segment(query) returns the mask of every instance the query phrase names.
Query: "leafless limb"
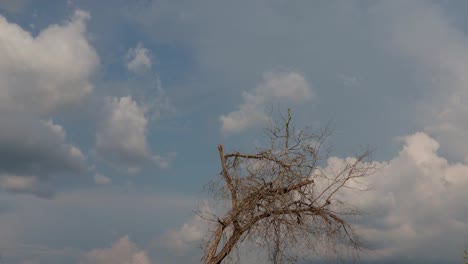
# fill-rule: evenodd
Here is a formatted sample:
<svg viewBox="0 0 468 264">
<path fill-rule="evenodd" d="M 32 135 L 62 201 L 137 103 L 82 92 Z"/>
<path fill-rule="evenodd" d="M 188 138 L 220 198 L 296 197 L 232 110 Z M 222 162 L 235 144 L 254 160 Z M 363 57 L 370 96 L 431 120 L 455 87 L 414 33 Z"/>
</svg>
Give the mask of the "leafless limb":
<svg viewBox="0 0 468 264">
<path fill-rule="evenodd" d="M 351 226 L 346 220 L 346 216 L 359 213 L 335 197 L 344 188 L 359 188 L 357 179 L 373 174 L 378 168 L 369 160 L 371 151 L 367 149 L 352 159 L 347 159 L 344 165 L 334 168 L 324 167 L 328 154 L 322 149 L 331 132 L 327 129 L 317 134 L 310 133 L 306 130 L 296 130 L 291 123 L 291 114 L 288 108 L 288 117 L 282 117 L 282 125 L 273 125 L 267 131 L 270 141 L 270 147 L 251 154 L 237 152 L 225 153 L 223 145 L 218 145 L 221 168 L 221 180 L 217 188 L 212 189 L 218 196 L 228 202 L 225 215 L 212 218 L 212 231 L 204 244 L 205 253 L 203 259 L 207 264 L 218 264 L 226 260 L 240 243 L 248 241 L 266 250 L 272 263 L 294 262 L 300 258 L 299 248 L 317 252 L 323 250 L 335 252 L 337 248 L 346 248 L 356 252 L 360 247 L 359 241 Z"/>
</svg>

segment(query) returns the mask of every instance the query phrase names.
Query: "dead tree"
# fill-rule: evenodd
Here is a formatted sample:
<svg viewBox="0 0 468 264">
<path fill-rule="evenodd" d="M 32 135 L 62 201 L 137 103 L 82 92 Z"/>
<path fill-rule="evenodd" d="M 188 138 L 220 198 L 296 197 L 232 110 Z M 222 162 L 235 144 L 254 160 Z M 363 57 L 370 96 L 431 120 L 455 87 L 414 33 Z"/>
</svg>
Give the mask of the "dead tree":
<svg viewBox="0 0 468 264">
<path fill-rule="evenodd" d="M 288 108 L 288 115 L 283 117 L 280 125 L 276 124 L 266 131 L 272 145 L 252 155 L 238 152 L 225 153 L 223 146 L 218 145 L 221 168 L 220 179 L 213 189 L 227 202 L 227 208 L 222 216 L 204 217 L 212 221 L 212 230 L 204 245 L 205 253 L 203 259 L 207 264 L 219 264 L 232 254 L 235 248 L 242 243 L 253 242 L 252 245 L 265 249 L 272 263 L 294 262 L 300 258 L 299 249 L 319 251 L 324 250 L 328 251 L 339 248 L 340 253 L 343 248 L 358 250 L 360 244 L 351 226 L 346 219 L 346 215 L 355 214 L 356 210 L 337 198 L 343 189 L 356 188 L 359 178 L 373 174 L 377 169 L 369 159 L 371 151 L 366 150 L 352 159 L 348 159 L 338 168 L 326 168 L 326 162 L 329 152 L 324 148 L 326 140 L 330 134 L 328 128 L 317 134 L 309 133 L 305 130 L 295 130 L 291 123 L 291 116 Z"/>
</svg>

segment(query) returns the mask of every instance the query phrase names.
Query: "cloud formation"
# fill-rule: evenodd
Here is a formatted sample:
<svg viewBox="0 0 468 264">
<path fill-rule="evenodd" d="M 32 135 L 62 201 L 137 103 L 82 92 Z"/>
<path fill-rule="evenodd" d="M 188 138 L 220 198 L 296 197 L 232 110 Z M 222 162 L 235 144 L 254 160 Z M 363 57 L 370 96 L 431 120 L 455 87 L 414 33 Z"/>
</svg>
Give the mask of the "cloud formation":
<svg viewBox="0 0 468 264">
<path fill-rule="evenodd" d="M 300 73 L 294 72 L 284 72 L 276 73 L 268 72 L 263 75 L 263 81 L 251 93 L 245 91 L 242 93 L 243 101 L 238 110 L 232 112 L 226 115 L 221 115 L 220 119 L 222 126 L 221 130 L 225 133 L 239 133 L 253 126 L 265 123 L 269 119 L 265 112 L 267 106 L 276 100 L 283 100 L 289 103 L 300 103 L 310 100 L 312 96 L 311 88 L 305 78 Z"/>
<path fill-rule="evenodd" d="M 383 261 L 394 260 L 402 256 L 415 260 L 447 260 L 454 259 L 462 251 L 466 241 L 466 231 L 468 227 L 468 206 L 465 202 L 468 198 L 468 163 L 451 163 L 437 153 L 440 146 L 438 142 L 423 132 L 419 132 L 403 138 L 404 145 L 397 156 L 388 161 L 374 163 L 375 167 L 382 168 L 382 172 L 359 180 L 351 186 L 356 188 L 373 187 L 367 191 L 359 191 L 353 188 L 343 189 L 336 197 L 346 204 L 355 206 L 366 214 L 350 219 L 364 242 L 364 246 L 370 248 L 362 253 L 362 261 Z M 168 247 L 179 252 L 186 252 L 197 247 L 206 233 L 209 222 L 195 216 L 185 222 L 180 229 L 169 232 L 165 240 Z M 349 163 L 353 157 L 344 158 L 330 157 L 322 171 L 338 171 Z M 433 247 L 439 243 L 444 243 L 445 247 Z M 309 258 L 313 259 L 317 257 L 312 254 Z"/>
<path fill-rule="evenodd" d="M 0 123 L 3 127 L 0 131 L 0 187 L 12 192 L 31 192 L 39 194 L 43 191 L 39 184 L 48 182 L 51 176 L 78 175 L 83 174 L 86 170 L 86 158 L 79 148 L 74 145 L 67 142 L 65 130 L 60 125 L 54 124 L 52 120 L 44 121 L 34 119 L 27 116 L 3 114 L 0 114 Z"/>
<path fill-rule="evenodd" d="M 129 49 L 128 53 L 127 54 L 127 69 L 131 72 L 136 73 L 143 72 L 149 69 L 153 66 L 152 65 L 151 55 L 149 50 L 143 47 L 144 46 L 140 43 L 134 48 Z"/>
<path fill-rule="evenodd" d="M 56 124 L 50 119 L 46 121 L 42 118 L 64 107 L 80 103 L 85 96 L 91 93 L 93 88 L 90 79 L 100 61 L 94 49 L 89 43 L 86 36 L 86 22 L 90 17 L 88 13 L 79 10 L 74 13 L 73 17 L 64 23 L 51 25 L 41 31 L 35 36 L 18 25 L 7 21 L 5 17 L 0 16 L 0 123 L 2 128 L 0 132 L 0 189 L 16 193 L 31 193 L 41 196 L 51 196 L 54 188 L 49 184 L 55 177 L 83 175 L 87 169 L 86 158 L 80 148 L 68 142 L 65 130 L 61 125 Z"/>
<path fill-rule="evenodd" d="M 205 235 L 208 230 L 208 226 L 207 221 L 198 215 L 194 215 L 193 217 L 183 224 L 180 228 L 171 230 L 161 239 L 164 243 L 164 247 L 179 253 L 180 254 L 187 253 L 187 251 L 192 250 L 200 245 L 200 241 Z M 201 214 L 213 214 L 213 209 L 206 204 L 201 206 L 199 210 Z"/>
<path fill-rule="evenodd" d="M 452 158 L 468 157 L 468 141 L 461 140 L 468 132 L 468 126 L 466 120 L 468 113 L 468 89 L 468 78 L 466 72 L 468 72 L 468 36 L 456 24 L 438 4 L 430 1 L 387 1 L 375 6 L 373 10 L 373 20 L 383 26 L 379 35 L 384 37 L 385 46 L 411 63 L 418 79 L 425 86 L 420 105 L 419 120 L 428 132 L 434 135 L 443 142 L 444 150 L 450 152 Z"/>
<path fill-rule="evenodd" d="M 104 112 L 104 119 L 98 130 L 96 138 L 96 150 L 99 156 L 105 160 L 117 166 L 126 168 L 129 173 L 137 172 L 143 167 L 151 164 L 155 164 L 162 168 L 167 168 L 175 154 L 175 152 L 166 157 L 152 154 L 147 141 L 147 129 L 148 121 L 145 115 L 144 109 L 135 101 L 129 96 L 118 98 L 113 97 L 107 99 Z"/>
<path fill-rule="evenodd" d="M 125 236 L 118 241 L 113 244 L 110 248 L 101 249 L 97 249 L 93 250 L 86 254 L 85 260 L 79 264 L 150 264 L 152 263 L 148 257 L 146 252 L 142 250 L 138 249 L 137 245 L 129 240 L 129 236 Z"/>
<path fill-rule="evenodd" d="M 96 148 L 99 155 L 108 160 L 116 164 L 123 164 L 132 167 L 138 167 L 151 159 L 151 157 L 146 139 L 147 133 L 147 120 L 144 112 L 137 103 L 129 96 L 118 98 L 108 98 L 105 107 L 105 119 L 98 132 L 96 142 Z"/>
<path fill-rule="evenodd" d="M 196 129 L 182 132 L 201 140 L 191 140 L 187 147 L 204 151 L 204 144 L 216 139 L 201 125 L 209 112 L 219 118 L 223 134 L 239 133 L 266 121 L 269 107 L 277 102 L 294 105 L 312 100 L 315 92 L 320 95 L 320 105 L 314 113 L 320 123 L 336 113 L 338 124 L 356 129 L 344 130 L 344 149 L 351 142 L 376 143 L 383 152 L 394 153 L 389 139 L 410 131 L 424 131 L 403 138 L 405 146 L 393 157 L 379 164 L 385 168 L 382 175 L 369 178 L 366 183 L 375 187 L 369 193 L 343 194 L 343 198 L 359 206 L 368 214 L 355 221 L 366 244 L 375 250 L 363 259 L 383 262 L 403 256 L 411 258 L 438 258 L 438 264 L 457 258 L 468 241 L 462 236 L 467 230 L 466 184 L 468 148 L 467 102 L 468 39 L 465 33 L 466 21 L 452 16 L 452 8 L 465 5 L 458 3 L 435 3 L 431 1 L 381 1 L 370 3 L 347 1 L 321 3 L 319 9 L 313 1 L 292 6 L 282 1 L 239 1 L 228 5 L 212 0 L 197 2 L 153 1 L 143 4 L 144 8 L 121 19 L 117 5 L 86 4 L 95 18 L 88 27 L 89 14 L 79 10 L 68 20 L 35 32 L 13 23 L 17 19 L 23 25 L 36 25 L 63 16 L 57 10 L 66 5 L 68 10 L 79 3 L 67 3 L 51 9 L 29 0 L 2 0 L 0 7 L 12 16 L 0 16 L 0 175 L 1 211 L 30 209 L 26 214 L 3 214 L 0 229 L 5 245 L 29 239 L 43 243 L 68 243 L 80 253 L 82 244 L 93 247 L 116 229 L 134 230 L 139 235 L 173 226 L 173 211 L 152 210 L 156 216 L 148 217 L 148 209 L 163 198 L 150 194 L 143 199 L 136 199 L 139 193 L 117 197 L 104 192 L 111 188 L 118 188 L 119 180 L 102 188 L 92 187 L 99 195 L 68 191 L 61 196 L 74 201 L 57 207 L 60 200 L 46 201 L 29 196 L 9 195 L 13 193 L 30 193 L 41 196 L 51 196 L 53 180 L 63 176 L 77 176 L 87 172 L 85 145 L 92 143 L 99 157 L 89 178 L 97 184 L 109 184 L 111 174 L 99 163 L 103 161 L 134 173 L 149 165 L 167 169 L 176 153 L 158 155 L 150 137 L 151 121 L 169 118 L 161 112 L 171 110 L 173 106 L 160 85 L 159 75 L 154 74 L 153 54 L 161 53 L 161 78 L 168 86 L 167 90 L 189 125 L 197 124 Z M 189 218 L 183 227 L 166 232 L 164 252 L 193 252 L 205 231 L 201 218 Z M 87 262 L 109 263 L 118 252 L 128 252 L 121 258 L 132 264 L 141 250 L 125 236 L 112 247 L 89 252 Z M 110 97 L 103 106 L 105 116 L 89 116 L 90 124 L 73 123 L 61 109 L 83 102 L 84 97 L 101 103 L 103 94 Z M 173 171 L 177 175 L 152 191 L 179 191 L 180 183 L 197 186 L 203 178 L 192 177 L 191 171 L 204 171 L 210 164 L 197 161 L 195 165 Z M 302 71 L 267 73 L 257 87 L 244 92 L 236 108 L 218 114 L 212 104 L 222 105 L 220 98 L 240 94 L 239 87 L 248 87 L 259 74 L 279 65 Z M 424 128 L 405 127 L 400 117 L 413 107 L 414 100 L 400 101 L 409 94 L 419 99 L 417 120 Z M 98 230 L 89 245 L 73 228 L 81 225 Z M 377 47 L 370 28 L 375 28 L 379 38 L 394 53 L 388 54 Z M 65 260 L 53 262 L 37 258 L 24 258 L 33 263 L 77 263 Z M 127 52 L 127 56 L 116 63 L 126 63 L 114 68 L 115 55 Z M 336 156 L 328 161 L 329 166 L 339 166 L 344 161 Z M 175 207 L 177 196 L 165 199 L 167 209 Z M 135 23 L 125 20 L 133 14 L 142 26 L 135 31 Z M 136 43 L 132 36 L 149 42 L 130 47 L 124 43 Z M 96 79 L 104 81 L 97 86 L 91 81 L 93 73 L 102 74 Z M 98 69 L 100 59 L 91 43 L 102 53 L 102 69 Z M 30 7 L 38 13 L 20 17 Z M 182 134 L 175 133 L 161 141 L 173 140 Z M 153 226 L 151 217 L 166 218 Z M 6 198 L 24 201 L 20 203 L 5 203 Z M 320 84 L 312 90 L 307 80 Z M 38 216 L 42 219 L 40 231 L 36 229 Z M 408 82 L 406 74 L 413 75 L 415 82 Z M 196 187 L 181 187 L 190 192 Z M 98 131 L 90 129 L 98 122 Z M 71 181 L 62 184 L 74 188 Z M 371 5 L 372 18 L 367 17 Z M 83 222 L 82 215 L 91 216 Z M 185 203 L 193 198 L 183 198 Z"/>
<path fill-rule="evenodd" d="M 62 25 L 52 25 L 43 30 L 35 37 L 17 25 L 9 22 L 2 16 L 0 16 L 0 71 L 0 111 L 16 111 L 36 113 L 48 113 L 64 106 L 77 103 L 92 91 L 93 87 L 89 80 L 99 61 L 98 57 L 95 51 L 90 45 L 86 37 L 86 21 L 91 16 L 83 11 L 76 11 L 72 19 Z"/>
<path fill-rule="evenodd" d="M 366 253 L 365 258 L 385 260 L 406 256 L 411 259 L 442 260 L 454 259 L 466 244 L 465 231 L 468 227 L 468 207 L 465 202 L 468 198 L 468 163 L 452 163 L 437 153 L 440 146 L 438 142 L 423 132 L 419 132 L 412 135 L 404 137 L 405 144 L 397 156 L 389 161 L 378 164 L 383 169 L 382 174 L 365 178 L 361 183 L 372 187 L 370 191 L 360 192 L 353 190 L 342 194 L 341 199 L 357 207 L 366 213 L 355 222 L 359 233 L 367 246 L 372 248 Z M 331 158 L 328 163 L 331 168 L 345 164 L 345 160 L 337 158 Z M 444 243 L 445 247 L 433 247 L 437 243 Z"/>
</svg>

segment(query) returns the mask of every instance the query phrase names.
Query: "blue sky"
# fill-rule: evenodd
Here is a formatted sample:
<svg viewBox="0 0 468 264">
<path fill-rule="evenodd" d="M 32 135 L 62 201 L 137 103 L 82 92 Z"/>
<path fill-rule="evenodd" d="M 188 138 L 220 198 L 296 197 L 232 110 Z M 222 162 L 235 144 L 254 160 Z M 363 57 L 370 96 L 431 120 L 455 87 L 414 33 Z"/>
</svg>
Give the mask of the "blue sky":
<svg viewBox="0 0 468 264">
<path fill-rule="evenodd" d="M 369 263 L 461 263 L 463 250 L 468 248 L 468 125 L 468 22 L 466 1 L 300 1 L 266 0 L 216 1 L 124 0 L 106 1 L 0 0 L 0 234 L 0 251 L 3 262 L 25 264 L 48 263 L 106 264 L 111 263 L 197 263 L 199 256 L 198 246 L 207 224 L 193 215 L 193 211 L 206 209 L 203 187 L 219 170 L 216 145 L 222 142 L 228 150 L 250 151 L 261 144 L 261 137 L 270 111 L 282 111 L 291 106 L 297 127 L 309 126 L 318 129 L 331 124 L 335 132 L 331 139 L 333 156 L 324 167 L 339 164 L 365 146 L 377 147 L 374 159 L 384 168 L 381 173 L 367 179 L 372 191 L 349 195 L 345 198 L 368 213 L 352 221 L 369 249 L 362 253 L 361 262 Z M 247 252 L 243 263 L 262 263 Z"/>
</svg>

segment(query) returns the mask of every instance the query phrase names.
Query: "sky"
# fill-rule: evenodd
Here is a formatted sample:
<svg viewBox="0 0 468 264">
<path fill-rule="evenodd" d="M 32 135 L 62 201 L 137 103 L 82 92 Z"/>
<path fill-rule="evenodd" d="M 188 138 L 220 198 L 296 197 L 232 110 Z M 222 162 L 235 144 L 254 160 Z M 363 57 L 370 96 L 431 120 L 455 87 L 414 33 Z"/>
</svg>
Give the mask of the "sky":
<svg viewBox="0 0 468 264">
<path fill-rule="evenodd" d="M 461 0 L 448 1 L 290 0 L 199 0 L 124 0 L 104 1 L 82 0 L 0 0 L 0 263 L 25 264 L 152 264 L 199 263 L 201 241 L 208 225 L 193 212 L 213 209 L 206 205 L 211 199 L 203 187 L 220 172 L 217 145 L 222 143 L 227 151 L 253 151 L 262 144 L 262 137 L 270 115 L 291 108 L 296 126 L 319 129 L 329 125 L 335 130 L 330 140 L 334 150 L 324 166 L 339 166 L 365 146 L 375 147 L 374 160 L 383 170 L 365 180 L 372 190 L 343 194 L 344 198 L 366 213 L 351 220 L 366 247 L 358 258 L 360 263 L 462 263 L 463 251 L 468 249 L 468 38 L 468 2 Z M 244 263 L 263 263 L 263 257 L 241 251 Z M 305 255 L 306 260 L 316 260 L 317 256 Z"/>
</svg>

